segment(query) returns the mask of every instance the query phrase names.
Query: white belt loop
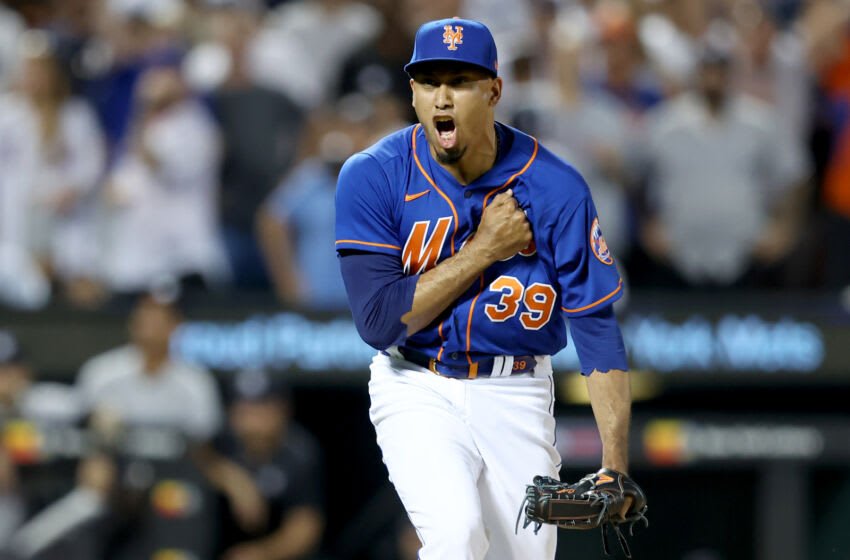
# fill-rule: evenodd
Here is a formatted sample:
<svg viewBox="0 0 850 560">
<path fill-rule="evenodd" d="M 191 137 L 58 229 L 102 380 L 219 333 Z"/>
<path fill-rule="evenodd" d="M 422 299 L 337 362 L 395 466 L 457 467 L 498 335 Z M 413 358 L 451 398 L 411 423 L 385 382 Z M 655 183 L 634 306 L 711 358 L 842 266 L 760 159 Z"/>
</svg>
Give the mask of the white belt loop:
<svg viewBox="0 0 850 560">
<path fill-rule="evenodd" d="M 502 370 L 500 376 L 510 376 L 513 370 L 514 356 L 502 356 L 503 362 Z"/>
<path fill-rule="evenodd" d="M 493 361 L 492 369 L 490 375 L 492 377 L 499 377 L 502 375 L 502 371 L 504 363 L 504 356 L 494 356 Z"/>
</svg>

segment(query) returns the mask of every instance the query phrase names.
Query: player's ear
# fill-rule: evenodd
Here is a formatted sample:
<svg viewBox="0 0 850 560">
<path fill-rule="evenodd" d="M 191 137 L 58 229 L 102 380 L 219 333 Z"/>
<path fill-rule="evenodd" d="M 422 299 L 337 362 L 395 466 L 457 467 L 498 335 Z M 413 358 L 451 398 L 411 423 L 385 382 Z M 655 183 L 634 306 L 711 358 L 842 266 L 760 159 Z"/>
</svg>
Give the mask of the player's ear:
<svg viewBox="0 0 850 560">
<path fill-rule="evenodd" d="M 490 88 L 490 105 L 495 106 L 499 101 L 501 97 L 503 81 L 500 77 L 496 77 L 492 82 Z"/>
<path fill-rule="evenodd" d="M 411 107 L 412 105 L 415 109 L 415 97 L 414 80 L 411 78 L 409 82 L 411 89 Z"/>
</svg>

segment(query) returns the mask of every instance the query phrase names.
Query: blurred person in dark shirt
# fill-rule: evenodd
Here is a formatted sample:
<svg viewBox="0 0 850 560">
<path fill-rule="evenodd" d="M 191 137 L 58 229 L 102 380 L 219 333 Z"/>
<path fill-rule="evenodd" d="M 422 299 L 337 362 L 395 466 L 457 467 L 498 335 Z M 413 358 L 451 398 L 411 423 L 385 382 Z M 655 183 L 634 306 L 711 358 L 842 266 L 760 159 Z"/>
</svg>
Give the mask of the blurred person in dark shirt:
<svg viewBox="0 0 850 560">
<path fill-rule="evenodd" d="M 374 3 L 382 15 L 383 22 L 379 35 L 347 59 L 343 66 L 339 88 L 340 95 L 355 93 L 361 93 L 372 96 L 391 95 L 400 100 L 408 101 L 410 94 L 409 76 L 397 70 L 406 64 L 409 58 L 409 44 L 417 27 L 405 20 L 409 17 L 409 12 L 392 0 L 379 0 Z M 405 118 L 412 121 L 415 116 L 411 106 L 407 103 Z"/>
<path fill-rule="evenodd" d="M 10 332 L 0 329 L 0 426 L 5 437 L 8 421 L 18 414 L 20 396 L 30 383 L 30 373 L 27 367 L 22 363 L 17 342 Z M 4 438 L 4 445 L 0 446 L 0 550 L 4 549 L 12 533 L 22 521 L 24 516 L 24 506 L 19 492 L 18 473 L 12 453 L 14 449 L 8 449 Z"/>
<path fill-rule="evenodd" d="M 73 486 L 73 456 L 79 433 L 75 426 L 80 414 L 79 402 L 71 387 L 58 383 L 38 381 L 30 360 L 12 331 L 0 327 L 0 551 L 8 551 L 19 538 L 19 530 L 25 522 Z"/>
<path fill-rule="evenodd" d="M 268 279 L 254 232 L 254 216 L 261 203 L 296 159 L 304 121 L 303 111 L 284 94 L 256 82 L 250 69 L 249 54 L 257 34 L 263 12 L 259 0 L 205 0 L 202 16 L 209 34 L 189 59 L 201 64 L 212 59 L 219 75 L 206 77 L 209 100 L 220 127 L 223 144 L 223 150 L 219 173 L 221 188 L 219 211 L 227 254 L 233 274 L 234 285 L 239 288 L 255 288 L 268 286 Z"/>
<path fill-rule="evenodd" d="M 284 560 L 308 558 L 318 548 L 324 528 L 321 458 L 318 442 L 300 426 L 293 422 L 290 392 L 282 380 L 263 370 L 244 370 L 237 373 L 230 384 L 227 428 L 217 446 L 220 452 L 238 467 L 248 472 L 263 498 L 267 507 L 265 521 L 248 530 L 238 521 L 232 507 L 225 507 L 220 534 L 222 560 Z M 230 488 L 226 480 L 219 487 L 226 493 Z"/>
</svg>

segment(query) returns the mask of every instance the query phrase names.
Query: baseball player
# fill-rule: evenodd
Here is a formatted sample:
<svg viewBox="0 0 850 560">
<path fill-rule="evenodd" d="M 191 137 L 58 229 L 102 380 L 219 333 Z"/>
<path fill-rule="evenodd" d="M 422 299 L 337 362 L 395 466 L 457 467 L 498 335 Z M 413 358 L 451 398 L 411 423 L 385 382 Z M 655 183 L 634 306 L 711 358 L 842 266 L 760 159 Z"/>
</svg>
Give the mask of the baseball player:
<svg viewBox="0 0 850 560">
<path fill-rule="evenodd" d="M 406 65 L 419 124 L 390 135 L 347 161 L 339 175 L 336 203 L 336 245 L 354 319 L 362 338 L 379 351 L 371 363 L 370 414 L 389 475 L 420 538 L 422 560 L 499 559 L 553 559 L 557 528 L 545 524 L 538 533 L 513 530 L 527 483 L 536 475 L 558 476 L 560 461 L 555 448 L 551 356 L 566 345 L 566 314 L 586 379 L 603 446 L 602 466 L 626 473 L 630 395 L 624 346 L 611 306 L 622 294 L 623 285 L 603 237 L 589 189 L 579 173 L 526 134 L 495 121 L 494 111 L 502 93 L 495 42 L 489 30 L 479 22 L 455 18 L 425 23 L 417 33 L 411 62 Z"/>
</svg>

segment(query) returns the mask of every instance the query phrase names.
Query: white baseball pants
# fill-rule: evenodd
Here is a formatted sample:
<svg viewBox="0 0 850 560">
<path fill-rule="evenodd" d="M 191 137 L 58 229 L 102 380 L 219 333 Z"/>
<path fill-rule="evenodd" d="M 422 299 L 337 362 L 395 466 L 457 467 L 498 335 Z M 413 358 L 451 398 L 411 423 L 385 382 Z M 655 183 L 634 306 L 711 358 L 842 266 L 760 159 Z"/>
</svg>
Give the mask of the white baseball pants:
<svg viewBox="0 0 850 560">
<path fill-rule="evenodd" d="M 390 478 L 421 541 L 419 560 L 553 560 L 556 546 L 556 527 L 545 524 L 536 536 L 530 527 L 515 534 L 515 525 L 527 484 L 537 475 L 558 476 L 560 459 L 554 447 L 553 386 L 550 360 L 543 360 L 534 373 L 498 378 L 483 377 L 472 380 L 459 380 L 439 376 L 409 362 L 379 354 L 372 361 L 369 388 L 371 399 L 370 415 Z"/>
</svg>

